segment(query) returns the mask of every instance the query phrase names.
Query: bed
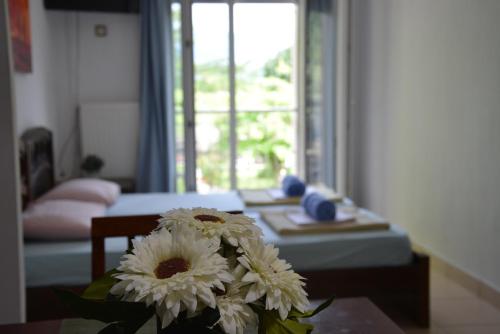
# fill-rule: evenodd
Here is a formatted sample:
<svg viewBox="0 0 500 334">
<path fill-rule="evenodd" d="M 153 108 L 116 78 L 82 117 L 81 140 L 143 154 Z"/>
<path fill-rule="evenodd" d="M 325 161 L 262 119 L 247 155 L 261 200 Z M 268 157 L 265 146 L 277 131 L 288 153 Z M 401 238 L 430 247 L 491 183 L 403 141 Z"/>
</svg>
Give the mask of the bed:
<svg viewBox="0 0 500 334">
<path fill-rule="evenodd" d="M 290 262 L 296 270 L 308 279 L 308 292 L 312 298 L 323 298 L 332 294 L 339 296 L 368 296 L 386 310 L 388 306 L 411 315 L 421 326 L 429 326 L 429 262 L 427 257 L 412 252 L 409 239 L 405 231 L 394 224 L 386 231 L 282 237 L 277 234 L 264 223 L 256 209 L 246 208 L 236 192 L 218 194 L 202 195 L 194 193 L 178 194 L 155 193 L 151 194 L 123 194 L 107 210 L 106 215 L 112 217 L 132 217 L 137 215 L 156 214 L 178 207 L 210 207 L 226 211 L 242 211 L 256 219 L 257 224 L 263 229 L 265 241 L 275 244 L 280 250 L 280 256 Z M 79 291 L 91 280 L 90 241 L 25 241 L 25 256 L 28 320 L 40 320 L 68 316 L 67 312 L 54 297 L 49 287 L 64 286 Z M 21 161 L 24 204 L 35 199 L 53 186 L 51 133 L 47 129 L 37 128 L 28 131 L 22 138 L 22 148 Z M 114 238 L 106 240 L 106 263 L 108 268 L 116 266 L 127 245 L 126 238 Z M 49 309 L 45 307 L 49 301 L 53 306 Z"/>
</svg>

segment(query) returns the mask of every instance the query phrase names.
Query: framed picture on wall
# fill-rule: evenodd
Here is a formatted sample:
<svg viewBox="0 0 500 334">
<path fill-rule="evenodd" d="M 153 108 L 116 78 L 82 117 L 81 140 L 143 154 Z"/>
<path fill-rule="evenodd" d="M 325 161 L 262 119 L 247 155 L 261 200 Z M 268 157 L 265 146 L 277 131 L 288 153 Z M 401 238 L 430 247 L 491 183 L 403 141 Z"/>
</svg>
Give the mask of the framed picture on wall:
<svg viewBox="0 0 500 334">
<path fill-rule="evenodd" d="M 11 36 L 14 67 L 17 72 L 22 72 L 27 73 L 32 72 L 31 41 L 30 15 L 29 14 L 29 0 L 8 0 L 9 9 L 10 31 Z"/>
</svg>

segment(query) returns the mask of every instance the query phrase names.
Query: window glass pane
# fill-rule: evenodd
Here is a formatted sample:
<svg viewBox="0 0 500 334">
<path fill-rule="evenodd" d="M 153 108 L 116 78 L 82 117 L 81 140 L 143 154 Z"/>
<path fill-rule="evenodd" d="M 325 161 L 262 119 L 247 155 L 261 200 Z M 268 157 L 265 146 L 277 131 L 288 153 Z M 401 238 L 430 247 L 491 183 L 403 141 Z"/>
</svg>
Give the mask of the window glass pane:
<svg viewBox="0 0 500 334">
<path fill-rule="evenodd" d="M 270 3 L 239 3 L 234 5 L 235 60 L 236 64 L 236 86 L 237 92 L 236 97 L 237 110 L 241 111 L 246 110 L 267 110 L 277 108 L 296 108 L 296 91 L 294 83 L 294 71 L 296 35 L 296 5 L 289 3 L 274 4 Z"/>
<path fill-rule="evenodd" d="M 195 3 L 192 7 L 193 29 L 193 41 L 195 76 L 195 106 L 196 112 L 211 111 L 229 111 L 229 77 L 228 42 L 229 28 L 228 5 L 219 3 Z"/>
<path fill-rule="evenodd" d="M 212 113 L 209 112 L 197 113 L 196 124 L 197 146 L 198 157 L 197 155 L 197 191 L 201 193 L 211 192 L 230 189 L 229 162 L 229 113 L 216 112 Z"/>
<path fill-rule="evenodd" d="M 219 3 L 194 3 L 192 7 L 193 29 L 194 70 L 195 74 L 195 111 L 196 133 L 197 167 L 196 174 L 198 192 L 205 192 L 230 189 L 229 168 L 230 164 L 229 147 L 229 69 L 228 51 L 229 35 L 229 10 L 227 4 Z"/>
<path fill-rule="evenodd" d="M 295 137 L 296 112 L 241 112 L 237 113 L 237 121 L 238 125 L 237 129 L 238 145 L 237 172 L 238 188 L 242 189 L 253 188 L 263 188 L 274 187 L 278 185 L 281 177 L 286 174 L 296 172 Z"/>
<path fill-rule="evenodd" d="M 282 176 L 288 173 L 296 173 L 296 164 L 297 120 L 295 75 L 296 71 L 296 39 L 297 5 L 290 3 L 273 4 L 269 3 L 239 3 L 234 6 L 235 56 L 236 68 L 236 101 L 237 123 L 237 180 L 238 188 L 261 188 L 277 186 Z"/>
</svg>

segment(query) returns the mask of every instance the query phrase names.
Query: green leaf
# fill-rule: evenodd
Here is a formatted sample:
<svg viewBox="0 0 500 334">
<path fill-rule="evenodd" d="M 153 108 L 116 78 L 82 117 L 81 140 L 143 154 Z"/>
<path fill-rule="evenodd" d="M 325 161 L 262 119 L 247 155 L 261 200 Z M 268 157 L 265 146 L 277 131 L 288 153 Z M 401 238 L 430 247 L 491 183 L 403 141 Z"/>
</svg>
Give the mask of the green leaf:
<svg viewBox="0 0 500 334">
<path fill-rule="evenodd" d="M 335 298 L 333 295 L 332 297 L 328 299 L 317 307 L 316 309 L 307 311 L 303 313 L 299 311 L 294 308 L 290 311 L 288 317 L 291 318 L 309 318 L 314 316 L 326 308 L 331 305 Z"/>
<path fill-rule="evenodd" d="M 312 317 L 331 305 L 335 297 L 331 297 L 316 308 L 316 309 L 305 312 L 301 312 L 293 308 L 289 313 L 287 319 L 283 320 L 279 317 L 279 313 L 275 310 L 271 311 L 265 309 L 263 305 L 252 304 L 251 308 L 258 314 L 259 320 L 258 334 L 308 334 L 312 332 L 314 326 L 310 324 L 306 324 L 299 322 L 299 319 Z"/>
<path fill-rule="evenodd" d="M 259 334 L 263 333 L 268 334 L 306 334 L 311 333 L 314 327 L 310 324 L 303 324 L 296 320 L 292 319 L 281 320 L 277 311 L 265 311 L 259 315 L 259 321 L 263 324 L 262 329 L 259 325 L 259 330 L 264 330 L 259 332 Z"/>
<path fill-rule="evenodd" d="M 86 299 L 79 296 L 72 291 L 60 289 L 54 289 L 55 294 L 64 302 L 77 314 L 86 319 L 95 319 L 106 323 L 119 322 L 130 324 L 136 324 L 141 323 L 141 325 L 149 319 L 154 313 L 154 307 L 148 307 L 143 303 L 137 303 L 118 301 L 98 300 Z"/>
<path fill-rule="evenodd" d="M 93 300 L 104 300 L 109 293 L 112 286 L 117 283 L 117 279 L 112 276 L 120 271 L 114 269 L 107 272 L 100 278 L 91 283 L 82 294 L 82 298 Z"/>
<path fill-rule="evenodd" d="M 259 318 L 258 334 L 307 334 L 311 333 L 314 327 L 313 325 L 309 324 L 300 323 L 296 318 L 288 318 L 284 320 L 281 319 L 278 312 L 274 310 L 270 311 L 269 310 L 265 310 L 263 306 L 253 304 L 251 306 L 253 310 L 257 313 Z"/>
</svg>

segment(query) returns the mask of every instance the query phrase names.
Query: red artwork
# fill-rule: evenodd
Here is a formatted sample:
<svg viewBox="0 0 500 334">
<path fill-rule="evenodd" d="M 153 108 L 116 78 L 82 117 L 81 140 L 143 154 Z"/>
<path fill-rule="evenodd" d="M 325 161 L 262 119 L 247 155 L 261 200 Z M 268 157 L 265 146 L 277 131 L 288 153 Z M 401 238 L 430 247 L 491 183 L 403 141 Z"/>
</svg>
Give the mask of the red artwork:
<svg viewBox="0 0 500 334">
<path fill-rule="evenodd" d="M 19 72 L 32 72 L 31 46 L 31 34 L 29 14 L 29 0 L 9 0 L 9 13 L 10 27 L 14 64 L 15 70 Z"/>
</svg>

